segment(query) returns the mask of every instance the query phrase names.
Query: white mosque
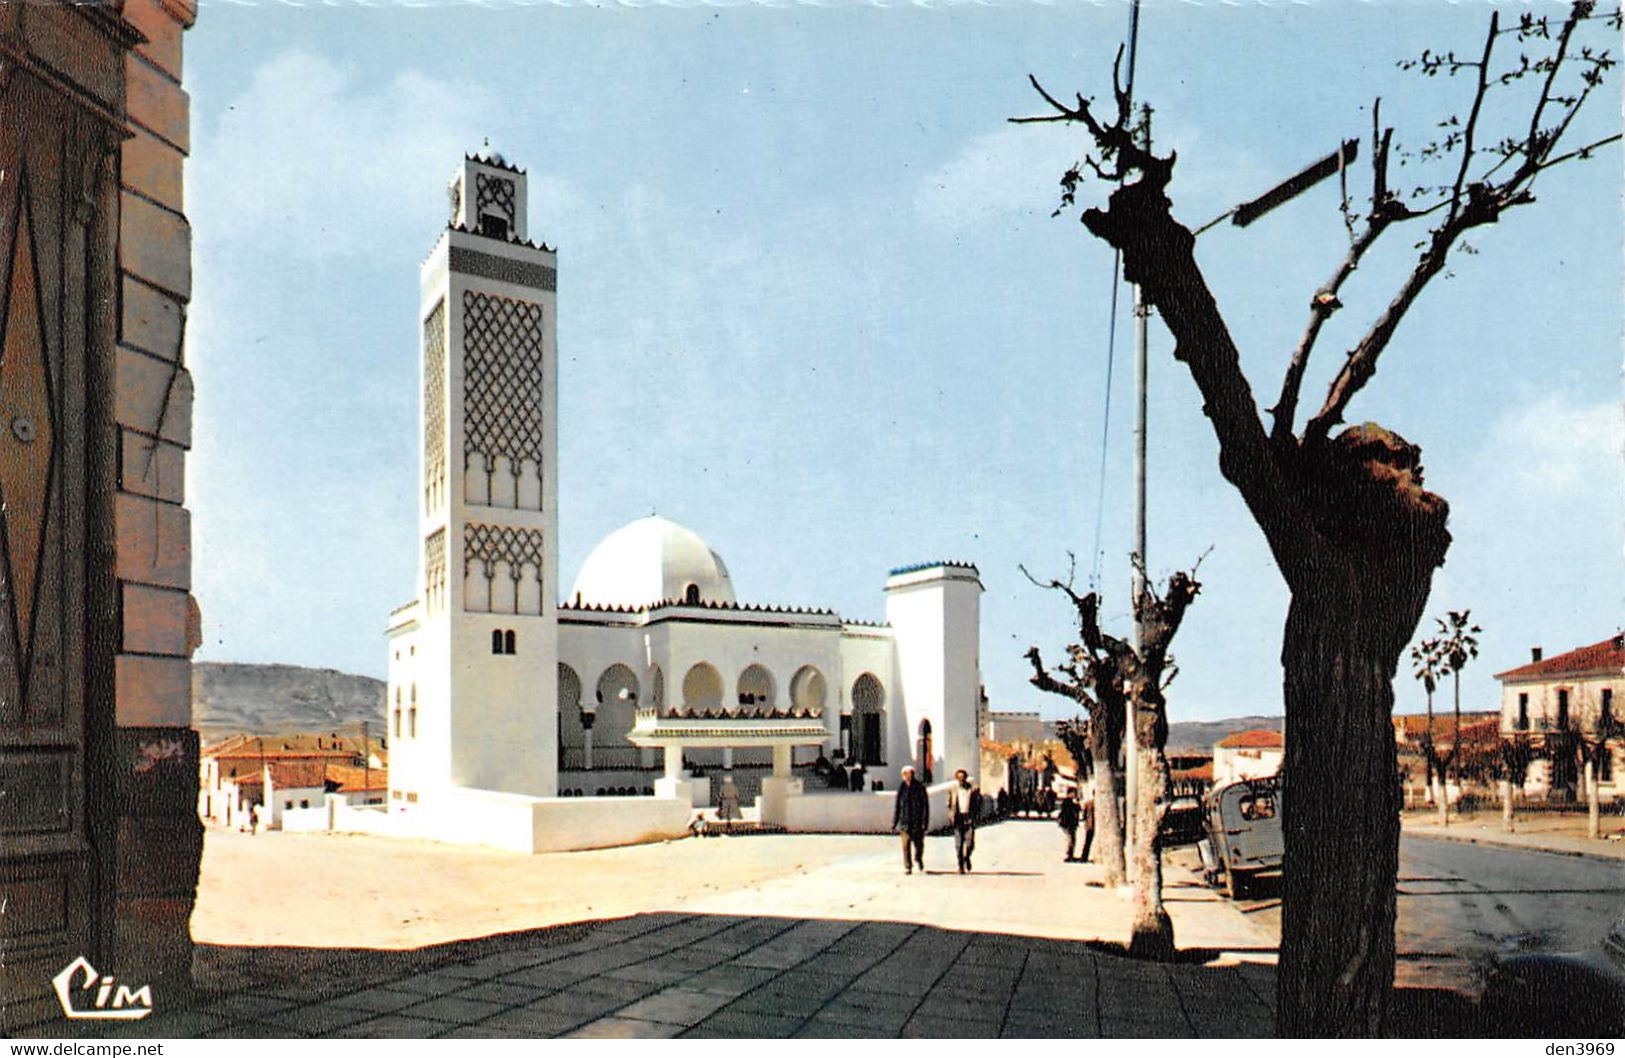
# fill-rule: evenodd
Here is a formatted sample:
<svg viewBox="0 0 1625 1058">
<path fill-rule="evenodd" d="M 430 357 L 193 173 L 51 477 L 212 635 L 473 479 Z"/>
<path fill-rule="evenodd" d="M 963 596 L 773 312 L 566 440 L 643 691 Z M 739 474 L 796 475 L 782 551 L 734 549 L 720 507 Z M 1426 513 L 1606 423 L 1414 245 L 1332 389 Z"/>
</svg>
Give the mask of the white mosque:
<svg viewBox="0 0 1625 1058">
<path fill-rule="evenodd" d="M 723 559 L 695 532 L 661 517 L 642 518 L 610 534 L 591 552 L 567 594 L 558 602 L 556 253 L 527 239 L 526 174 L 492 152 L 466 157 L 450 185 L 451 218 L 421 270 L 423 449 L 416 599 L 389 615 L 389 830 L 536 851 L 620 844 L 683 833 L 696 808 L 710 804 L 724 775 L 734 780 L 762 821 L 795 830 L 885 831 L 900 768 L 908 764 L 941 781 L 959 766 L 977 772 L 979 753 L 979 577 L 974 565 L 947 561 L 894 569 L 885 583 L 885 623 L 848 622 L 832 611 L 740 603 Z M 839 788 L 824 779 L 825 763 L 861 773 Z"/>
</svg>

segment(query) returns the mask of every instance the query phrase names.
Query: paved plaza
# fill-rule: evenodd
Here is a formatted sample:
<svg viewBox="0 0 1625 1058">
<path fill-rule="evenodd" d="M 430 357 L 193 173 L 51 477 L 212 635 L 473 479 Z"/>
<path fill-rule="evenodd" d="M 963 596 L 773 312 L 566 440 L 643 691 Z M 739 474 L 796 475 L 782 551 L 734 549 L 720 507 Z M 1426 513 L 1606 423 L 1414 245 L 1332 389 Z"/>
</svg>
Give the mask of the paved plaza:
<svg viewBox="0 0 1625 1058">
<path fill-rule="evenodd" d="M 1143 964 L 1080 942 L 943 929 L 912 924 L 754 916 L 653 913 L 579 928 L 565 927 L 511 938 L 508 949 L 406 973 L 324 974 L 317 955 L 299 982 L 219 997 L 196 1010 L 156 1018 L 140 1035 L 383 1037 L 932 1037 L 1259 1036 L 1272 1028 L 1273 972 L 1267 965 Z"/>
<path fill-rule="evenodd" d="M 1062 835 L 1052 821 L 1016 820 L 981 829 L 973 874 L 954 873 L 951 838 L 928 838 L 926 875 L 904 876 L 895 837 L 780 835 L 717 837 L 593 853 L 523 857 L 428 844 L 411 848 L 422 862 L 414 881 L 321 908 L 306 900 L 258 910 L 262 925 L 258 943 L 231 942 L 226 888 L 206 881 L 197 972 L 202 993 L 192 1010 L 161 1012 L 128 1033 L 145 1036 L 499 1037 L 926 1037 L 1261 1036 L 1273 1030 L 1274 940 L 1244 915 L 1179 868 L 1168 872 L 1167 900 L 1185 957 L 1169 965 L 1126 959 L 1128 898 L 1099 884 L 1099 867 L 1061 862 Z M 324 836 L 270 835 L 224 843 L 210 854 L 248 861 L 206 860 L 205 874 L 259 867 L 261 858 L 300 862 L 310 894 L 323 892 L 323 871 L 340 880 L 380 875 L 377 841 Z M 501 932 L 483 927 L 440 942 L 385 946 L 368 935 L 368 916 L 439 920 L 488 863 L 508 872 L 479 899 L 526 909 Z M 593 914 L 571 919 L 560 906 L 530 900 L 522 877 L 553 894 L 596 891 Z M 323 922 L 329 943 L 264 943 L 276 929 L 294 930 Z M 414 922 L 411 927 L 454 936 L 456 922 Z M 403 889 L 412 900 L 392 906 L 389 894 Z M 440 876 L 458 880 L 445 894 L 435 888 Z"/>
</svg>

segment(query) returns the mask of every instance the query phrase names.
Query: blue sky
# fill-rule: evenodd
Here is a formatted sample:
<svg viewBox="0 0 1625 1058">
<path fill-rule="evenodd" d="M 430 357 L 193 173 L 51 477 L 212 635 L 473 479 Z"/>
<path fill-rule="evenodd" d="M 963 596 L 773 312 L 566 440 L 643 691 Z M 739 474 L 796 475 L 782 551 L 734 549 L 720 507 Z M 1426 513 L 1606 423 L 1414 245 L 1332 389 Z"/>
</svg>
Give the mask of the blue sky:
<svg viewBox="0 0 1625 1058">
<path fill-rule="evenodd" d="M 205 645 L 199 659 L 289 662 L 383 675 L 385 614 L 413 594 L 417 463 L 417 269 L 444 221 L 444 186 L 461 156 L 487 139 L 530 173 L 531 234 L 559 247 L 561 593 L 599 538 L 651 509 L 694 528 L 727 560 L 741 598 L 880 618 L 888 568 L 938 557 L 975 561 L 983 575 L 982 668 L 995 708 L 1058 710 L 1025 682 L 1028 644 L 1058 656 L 1070 629 L 1065 601 L 1031 586 L 1016 567 L 1062 575 L 1073 551 L 1086 580 L 1095 541 L 1112 257 L 1070 217 L 1052 219 L 1059 176 L 1083 151 L 1076 131 L 1004 121 L 1039 109 L 1027 73 L 1059 92 L 1109 93 L 1111 59 L 1128 21 L 1125 5 L 701 8 L 250 6 L 205 2 L 186 54 L 194 133 L 187 188 L 197 267 L 188 354 L 198 387 L 190 491 Z M 1495 707 L 1495 671 L 1613 634 L 1625 614 L 1625 489 L 1621 469 L 1621 157 L 1617 143 L 1594 160 L 1543 175 L 1537 202 L 1483 233 L 1414 309 L 1349 418 L 1377 420 L 1423 446 L 1430 486 L 1451 501 L 1454 543 L 1428 610 L 1469 607 L 1484 628 L 1483 658 L 1466 676 L 1464 706 Z M 1394 61 L 1430 48 L 1479 48 L 1487 4 L 1327 2 L 1297 5 L 1146 5 L 1138 93 L 1153 106 L 1156 142 L 1180 150 L 1172 193 L 1177 217 L 1198 225 L 1369 129 L 1371 99 L 1412 147 L 1467 98 L 1466 83 L 1399 72 Z M 1193 386 L 1152 320 L 1150 567 L 1160 577 L 1202 555 L 1203 593 L 1178 639 L 1174 719 L 1280 711 L 1279 643 L 1287 596 L 1255 526 L 1216 468 L 1216 448 Z M 1313 291 L 1332 271 L 1346 242 L 1330 182 L 1244 231 L 1225 224 L 1202 237 L 1199 252 L 1258 393 L 1272 399 Z M 1106 613 L 1126 629 L 1131 527 L 1131 331 L 1122 313 L 1099 546 Z M 1394 233 L 1348 286 L 1304 391 L 1317 404 L 1333 366 L 1396 287 L 1421 231 Z M 1618 128 L 1617 80 L 1578 132 L 1593 139 Z M 1418 686 L 1401 670 L 1399 708 L 1421 708 Z"/>
</svg>

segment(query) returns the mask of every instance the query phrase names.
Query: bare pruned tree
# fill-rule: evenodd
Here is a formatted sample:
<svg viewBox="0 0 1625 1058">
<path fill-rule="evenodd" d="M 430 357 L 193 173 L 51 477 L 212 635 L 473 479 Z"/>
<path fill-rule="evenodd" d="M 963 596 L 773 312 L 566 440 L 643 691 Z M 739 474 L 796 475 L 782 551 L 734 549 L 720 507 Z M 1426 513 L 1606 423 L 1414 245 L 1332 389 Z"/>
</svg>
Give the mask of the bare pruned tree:
<svg viewBox="0 0 1625 1058">
<path fill-rule="evenodd" d="M 1080 595 L 1072 588 L 1072 579 L 1041 582 L 1027 574 L 1035 584 L 1065 593 L 1075 608 L 1080 640 L 1067 646 L 1068 661 L 1052 669 L 1047 668 L 1036 644 L 1025 653 L 1035 670 L 1029 681 L 1038 689 L 1065 697 L 1087 712 L 1087 721 L 1071 724 L 1062 737 L 1082 734 L 1093 778 L 1097 833 L 1095 848 L 1105 871 L 1105 884 L 1114 887 L 1125 883 L 1123 824 L 1118 801 L 1118 765 L 1127 713 L 1125 689 L 1121 677 L 1107 655 L 1084 645 L 1098 635 L 1099 596 L 1094 592 Z M 1077 762 L 1081 777 L 1083 756 L 1069 739 L 1065 744 Z"/>
<path fill-rule="evenodd" d="M 1096 803 L 1103 853 L 1107 855 L 1108 825 L 1114 829 L 1118 861 L 1108 860 L 1108 884 L 1120 882 L 1123 839 L 1116 804 L 1115 754 L 1104 736 L 1116 717 L 1132 716 L 1140 778 L 1134 810 L 1137 822 L 1133 852 L 1133 916 L 1129 954 L 1149 958 L 1168 958 L 1174 951 L 1173 925 L 1162 903 L 1161 822 L 1167 806 L 1168 772 L 1165 750 L 1167 735 L 1166 688 L 1177 672 L 1168 650 L 1201 586 L 1190 573 L 1173 573 L 1162 595 L 1157 594 L 1146 577 L 1133 606 L 1141 632 L 1140 648 L 1101 629 L 1098 593 L 1079 595 L 1066 583 L 1054 580 L 1039 585 L 1066 593 L 1077 612 L 1080 643 L 1069 646 L 1070 661 L 1051 672 L 1046 669 L 1036 645 L 1026 653 L 1035 670 L 1030 682 L 1041 689 L 1069 697 L 1090 711 L 1090 730 L 1101 729 L 1103 737 L 1089 746 L 1096 767 Z M 1100 777 L 1109 767 L 1108 786 Z M 1110 824 L 1100 813 L 1110 811 Z"/>
<path fill-rule="evenodd" d="M 1600 786 L 1605 774 L 1611 771 L 1613 747 L 1625 730 L 1619 722 L 1610 715 L 1599 715 L 1596 727 L 1586 730 L 1577 723 L 1571 724 L 1588 806 L 1588 837 L 1595 840 L 1601 837 L 1600 815 L 1601 811 Z"/>
<path fill-rule="evenodd" d="M 1408 65 L 1426 75 L 1461 75 L 1470 85 L 1465 111 L 1442 122 L 1442 137 L 1420 148 L 1442 179 L 1402 189 L 1390 179 L 1395 137 L 1373 106 L 1370 198 L 1361 212 L 1349 207 L 1349 245 L 1330 277 L 1309 296 L 1307 325 L 1288 358 L 1266 426 L 1226 321 L 1194 255 L 1195 234 L 1174 217 L 1168 187 L 1177 156 L 1157 154 L 1136 142 L 1126 90 L 1115 85 L 1114 106 L 1101 115 L 1082 94 L 1067 103 L 1031 79 L 1049 112 L 1011 120 L 1075 123 L 1087 131 L 1092 152 L 1062 177 L 1062 207 L 1071 206 L 1087 171 L 1112 187 L 1105 205 L 1081 212 L 1083 227 L 1121 252 L 1124 277 L 1137 284 L 1175 339 L 1174 357 L 1190 371 L 1219 444 L 1219 471 L 1237 490 L 1262 532 L 1291 593 L 1282 651 L 1287 718 L 1283 930 L 1276 1026 L 1281 1035 L 1373 1036 L 1385 1028 L 1393 976 L 1399 797 L 1392 732 L 1393 678 L 1450 543 L 1445 500 L 1424 489 L 1420 449 L 1392 431 L 1370 423 L 1333 433 L 1371 377 L 1409 310 L 1470 233 L 1533 201 L 1536 178 L 1559 165 L 1592 157 L 1618 133 L 1572 145 L 1569 132 L 1615 62 L 1608 49 L 1581 42 L 1596 28 L 1610 44 L 1620 28 L 1619 11 L 1598 12 L 1592 0 L 1578 0 L 1561 20 L 1523 16 L 1507 27 L 1493 11 L 1481 47 L 1467 58 L 1427 51 Z M 1341 307 L 1340 292 L 1375 244 L 1391 231 L 1422 227 L 1416 258 L 1338 366 L 1318 409 L 1297 427 L 1304 375 L 1326 322 Z"/>
</svg>

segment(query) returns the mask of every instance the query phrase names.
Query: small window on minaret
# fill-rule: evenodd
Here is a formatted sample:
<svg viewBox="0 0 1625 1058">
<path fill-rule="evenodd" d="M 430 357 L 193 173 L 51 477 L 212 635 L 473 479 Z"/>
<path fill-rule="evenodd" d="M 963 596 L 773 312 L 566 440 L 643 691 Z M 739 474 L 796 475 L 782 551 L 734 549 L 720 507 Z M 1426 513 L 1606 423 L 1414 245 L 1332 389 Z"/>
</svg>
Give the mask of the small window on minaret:
<svg viewBox="0 0 1625 1058">
<path fill-rule="evenodd" d="M 509 655 L 514 655 L 516 652 L 516 633 L 512 630 L 508 630 L 504 632 L 504 652 Z"/>
<path fill-rule="evenodd" d="M 700 603 L 700 590 L 697 584 L 691 583 L 686 586 L 684 597 L 685 604 L 696 605 Z"/>
<path fill-rule="evenodd" d="M 492 646 L 492 654 L 499 655 L 504 653 L 503 631 L 499 630 L 493 630 L 491 634 Z"/>
<path fill-rule="evenodd" d="M 487 237 L 503 239 L 507 239 L 509 235 L 509 222 L 504 217 L 487 213 L 480 216 L 480 234 Z"/>
</svg>

